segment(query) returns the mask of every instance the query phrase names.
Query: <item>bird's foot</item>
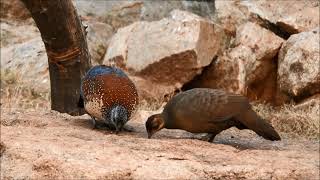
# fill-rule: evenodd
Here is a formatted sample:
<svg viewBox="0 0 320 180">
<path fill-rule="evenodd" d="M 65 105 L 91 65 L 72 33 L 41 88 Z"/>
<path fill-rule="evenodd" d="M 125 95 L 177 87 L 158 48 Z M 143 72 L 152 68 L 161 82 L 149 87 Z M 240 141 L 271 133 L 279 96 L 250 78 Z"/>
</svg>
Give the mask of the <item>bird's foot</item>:
<svg viewBox="0 0 320 180">
<path fill-rule="evenodd" d="M 123 131 L 130 132 L 134 132 L 135 130 L 132 126 L 126 125 L 125 124 L 122 128 Z"/>
<path fill-rule="evenodd" d="M 209 134 L 209 138 L 208 142 L 213 142 L 214 138 L 215 138 L 216 134 Z"/>
<path fill-rule="evenodd" d="M 112 124 L 106 123 L 105 122 L 104 127 L 108 130 L 115 131 L 116 129 Z"/>
<path fill-rule="evenodd" d="M 95 119 L 93 118 L 92 117 L 93 129 L 97 129 L 97 124 Z"/>
<path fill-rule="evenodd" d="M 210 134 L 207 134 L 201 137 L 201 140 L 211 142 L 213 141 L 216 135 L 217 134 L 208 133 Z"/>
<path fill-rule="evenodd" d="M 127 125 L 125 125 L 120 129 L 119 130 L 117 133 L 115 126 L 114 128 L 114 125 L 107 123 L 105 123 L 104 126 L 105 128 L 112 131 L 116 131 L 116 134 L 120 133 L 122 131 L 129 132 L 133 132 L 136 130 L 132 127 Z"/>
</svg>

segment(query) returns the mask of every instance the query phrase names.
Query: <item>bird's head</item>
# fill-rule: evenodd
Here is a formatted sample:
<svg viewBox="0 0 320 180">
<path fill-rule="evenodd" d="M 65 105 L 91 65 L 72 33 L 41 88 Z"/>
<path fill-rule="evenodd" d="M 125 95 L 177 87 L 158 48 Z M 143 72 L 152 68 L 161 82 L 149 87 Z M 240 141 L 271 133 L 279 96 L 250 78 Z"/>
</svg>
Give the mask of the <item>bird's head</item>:
<svg viewBox="0 0 320 180">
<path fill-rule="evenodd" d="M 122 130 L 123 126 L 125 125 L 128 120 L 128 112 L 126 108 L 120 105 L 116 105 L 118 106 L 115 106 L 111 109 L 110 116 L 111 123 L 113 124 L 115 128 L 117 133 Z"/>
<path fill-rule="evenodd" d="M 146 129 L 148 134 L 148 138 L 150 139 L 154 133 L 158 132 L 159 131 L 164 128 L 165 122 L 164 124 L 164 120 L 161 114 L 157 114 L 150 116 L 147 120 L 145 125 L 146 127 Z"/>
</svg>

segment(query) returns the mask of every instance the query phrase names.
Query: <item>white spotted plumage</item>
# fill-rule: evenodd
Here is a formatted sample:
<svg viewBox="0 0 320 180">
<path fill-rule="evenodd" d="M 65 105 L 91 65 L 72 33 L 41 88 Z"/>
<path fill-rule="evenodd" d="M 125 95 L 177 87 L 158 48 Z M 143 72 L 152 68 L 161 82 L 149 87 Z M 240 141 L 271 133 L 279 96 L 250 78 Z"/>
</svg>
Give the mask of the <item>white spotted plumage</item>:
<svg viewBox="0 0 320 180">
<path fill-rule="evenodd" d="M 91 100 L 86 102 L 85 104 L 85 108 L 88 113 L 92 116 L 101 120 L 103 119 L 103 114 L 102 116 L 101 108 L 103 107 L 103 103 L 101 98 L 100 101 L 97 99 L 91 99 Z"/>
</svg>

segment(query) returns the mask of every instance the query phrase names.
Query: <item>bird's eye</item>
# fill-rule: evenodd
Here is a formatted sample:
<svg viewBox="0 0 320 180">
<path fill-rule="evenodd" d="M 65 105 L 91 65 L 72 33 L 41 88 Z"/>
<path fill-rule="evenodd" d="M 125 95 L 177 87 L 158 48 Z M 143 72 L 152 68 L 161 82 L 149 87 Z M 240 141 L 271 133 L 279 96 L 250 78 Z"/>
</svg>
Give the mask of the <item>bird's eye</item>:
<svg viewBox="0 0 320 180">
<path fill-rule="evenodd" d="M 158 127 L 158 124 L 152 124 L 152 128 L 155 129 Z"/>
</svg>

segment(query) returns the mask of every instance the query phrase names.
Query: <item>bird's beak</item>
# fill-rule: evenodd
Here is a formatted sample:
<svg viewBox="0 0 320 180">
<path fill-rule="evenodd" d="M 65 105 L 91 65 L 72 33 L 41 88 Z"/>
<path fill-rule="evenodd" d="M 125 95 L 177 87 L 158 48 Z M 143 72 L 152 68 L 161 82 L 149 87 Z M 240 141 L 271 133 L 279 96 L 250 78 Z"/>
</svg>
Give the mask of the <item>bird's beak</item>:
<svg viewBox="0 0 320 180">
<path fill-rule="evenodd" d="M 148 139 L 151 139 L 152 135 L 151 131 L 150 134 L 148 131 Z"/>
</svg>

